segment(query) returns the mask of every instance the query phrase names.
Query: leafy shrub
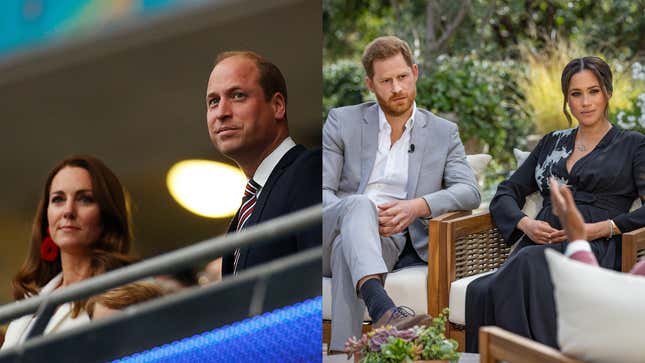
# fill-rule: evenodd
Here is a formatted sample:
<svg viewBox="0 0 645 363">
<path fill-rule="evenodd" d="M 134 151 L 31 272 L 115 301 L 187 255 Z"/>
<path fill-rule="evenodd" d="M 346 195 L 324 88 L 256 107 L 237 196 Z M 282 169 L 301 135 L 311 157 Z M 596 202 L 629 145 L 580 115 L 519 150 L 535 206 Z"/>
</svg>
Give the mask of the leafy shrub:
<svg viewBox="0 0 645 363">
<path fill-rule="evenodd" d="M 632 75 L 634 88 L 640 88 L 641 92 L 635 97 L 633 97 L 630 104 L 623 108 L 618 108 L 610 113 L 610 118 L 616 120 L 617 124 L 623 128 L 645 132 L 645 90 L 643 90 L 643 84 L 645 80 L 645 66 L 637 62 L 632 65 Z"/>
<path fill-rule="evenodd" d="M 323 119 L 325 121 L 330 108 L 352 105 L 361 103 L 368 98 L 368 91 L 364 81 L 364 71 L 360 62 L 343 60 L 338 62 L 323 66 Z"/>
<path fill-rule="evenodd" d="M 525 138 L 532 130 L 529 110 L 515 80 L 516 75 L 520 69 L 518 64 L 510 60 L 495 62 L 478 59 L 475 54 L 464 57 L 439 57 L 434 69 L 429 70 L 428 74 L 420 77 L 418 84 L 417 103 L 435 113 L 442 115 L 454 113 L 460 132 L 460 136 L 466 145 L 480 145 L 479 150 L 466 150 L 470 152 L 486 152 L 491 154 L 498 163 L 506 166 L 513 160 L 512 147 L 525 146 Z"/>
</svg>

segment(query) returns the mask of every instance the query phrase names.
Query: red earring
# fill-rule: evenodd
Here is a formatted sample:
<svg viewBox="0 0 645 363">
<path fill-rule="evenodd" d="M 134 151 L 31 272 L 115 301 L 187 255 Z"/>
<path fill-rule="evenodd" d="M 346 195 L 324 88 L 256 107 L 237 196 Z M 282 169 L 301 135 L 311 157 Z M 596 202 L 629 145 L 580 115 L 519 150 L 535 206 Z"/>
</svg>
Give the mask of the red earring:
<svg viewBox="0 0 645 363">
<path fill-rule="evenodd" d="M 41 258 L 45 261 L 51 262 L 55 261 L 58 256 L 59 248 L 47 232 L 47 236 L 43 240 L 41 244 L 40 250 Z"/>
</svg>

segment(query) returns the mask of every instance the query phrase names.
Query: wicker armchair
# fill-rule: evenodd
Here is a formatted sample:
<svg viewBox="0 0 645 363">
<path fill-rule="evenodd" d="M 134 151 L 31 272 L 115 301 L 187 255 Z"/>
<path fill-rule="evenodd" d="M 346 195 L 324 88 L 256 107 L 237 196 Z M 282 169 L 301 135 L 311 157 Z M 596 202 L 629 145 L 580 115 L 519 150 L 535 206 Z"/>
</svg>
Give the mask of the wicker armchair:
<svg viewBox="0 0 645 363">
<path fill-rule="evenodd" d="M 430 315 L 436 316 L 445 308 L 450 306 L 451 284 L 461 279 L 494 270 L 504 262 L 511 250 L 503 241 L 502 237 L 498 230 L 493 226 L 489 212 L 485 212 L 447 220 L 438 219 L 431 221 L 430 230 L 440 231 L 442 238 L 429 239 L 428 302 L 428 311 Z M 629 271 L 636 262 L 645 256 L 645 227 L 622 235 L 622 271 Z M 458 341 L 461 349 L 465 346 L 465 326 L 454 322 L 452 310 L 446 335 Z"/>
</svg>

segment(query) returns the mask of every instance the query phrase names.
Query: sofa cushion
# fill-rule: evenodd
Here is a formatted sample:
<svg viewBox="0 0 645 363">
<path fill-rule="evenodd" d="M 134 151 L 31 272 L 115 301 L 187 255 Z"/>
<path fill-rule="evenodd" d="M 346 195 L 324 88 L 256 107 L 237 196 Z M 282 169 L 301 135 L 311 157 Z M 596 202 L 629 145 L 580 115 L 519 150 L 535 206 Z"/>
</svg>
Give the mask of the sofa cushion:
<svg viewBox="0 0 645 363">
<path fill-rule="evenodd" d="M 449 321 L 456 324 L 465 325 L 465 311 L 466 291 L 469 284 L 474 280 L 478 278 L 490 274 L 496 270 L 490 270 L 492 271 L 485 272 L 457 280 L 452 282 L 450 286 L 449 305 Z"/>
<path fill-rule="evenodd" d="M 543 198 L 539 192 L 534 192 L 526 197 L 524 206 L 522 210 L 527 216 L 531 218 L 535 218 L 542 207 L 543 202 Z M 520 150 L 514 147 L 513 152 L 516 159 L 518 169 L 530 155 L 530 152 Z"/>
<path fill-rule="evenodd" d="M 411 308 L 418 313 L 427 313 L 427 265 L 407 267 L 388 274 L 385 283 L 385 289 L 396 305 L 403 305 Z M 331 320 L 331 304 L 332 300 L 331 287 L 331 278 L 323 277 L 323 319 L 327 320 Z M 365 322 L 371 320 L 366 310 L 363 318 Z"/>
<path fill-rule="evenodd" d="M 563 353 L 587 362 L 617 362 L 630 363 L 643 362 L 645 355 L 645 344 L 643 344 L 642 329 L 645 324 L 645 277 L 627 274 L 597 267 L 569 259 L 554 250 L 546 249 L 546 257 L 554 286 L 554 294 L 558 316 L 558 341 Z"/>
<path fill-rule="evenodd" d="M 467 155 L 466 158 L 468 163 L 473 170 L 475 174 L 478 184 L 482 187 L 486 168 L 492 159 L 492 156 L 488 154 L 475 154 L 471 155 Z"/>
</svg>

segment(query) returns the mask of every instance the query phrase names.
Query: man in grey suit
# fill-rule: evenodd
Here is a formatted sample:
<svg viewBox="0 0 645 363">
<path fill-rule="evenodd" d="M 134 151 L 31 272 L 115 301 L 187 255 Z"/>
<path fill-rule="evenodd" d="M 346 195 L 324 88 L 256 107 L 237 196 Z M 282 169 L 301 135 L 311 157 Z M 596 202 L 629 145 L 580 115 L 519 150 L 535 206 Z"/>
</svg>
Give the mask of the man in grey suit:
<svg viewBox="0 0 645 363">
<path fill-rule="evenodd" d="M 323 273 L 332 277 L 332 325 L 331 350 L 342 350 L 348 337 L 360 335 L 364 301 L 375 327 L 391 324 L 401 328 L 428 323 L 428 315 L 416 315 L 409 308 L 397 307 L 384 290 L 383 285 L 387 273 L 392 270 L 404 251 L 410 251 L 417 258 L 427 263 L 428 219 L 452 210 L 466 210 L 478 208 L 480 196 L 473 172 L 467 163 L 456 125 L 415 106 L 418 67 L 413 62 L 409 46 L 397 37 L 379 37 L 369 44 L 363 54 L 362 62 L 366 72 L 366 85 L 379 101 L 332 109 L 323 127 Z"/>
</svg>

